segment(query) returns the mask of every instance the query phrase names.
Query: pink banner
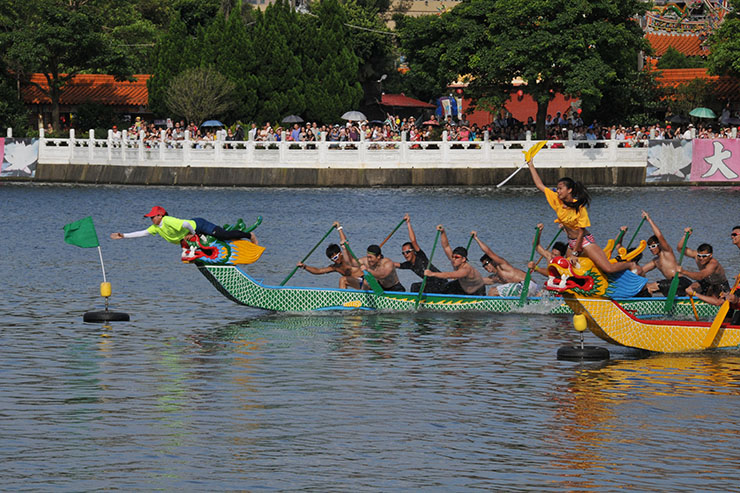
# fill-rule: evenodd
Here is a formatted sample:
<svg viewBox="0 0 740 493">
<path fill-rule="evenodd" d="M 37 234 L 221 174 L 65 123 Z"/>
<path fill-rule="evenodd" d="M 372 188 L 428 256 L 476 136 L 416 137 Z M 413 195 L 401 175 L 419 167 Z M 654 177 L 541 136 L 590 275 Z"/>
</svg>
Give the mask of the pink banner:
<svg viewBox="0 0 740 493">
<path fill-rule="evenodd" d="M 691 181 L 701 182 L 708 181 L 740 181 L 740 139 L 693 139 L 693 146 L 691 176 Z"/>
</svg>

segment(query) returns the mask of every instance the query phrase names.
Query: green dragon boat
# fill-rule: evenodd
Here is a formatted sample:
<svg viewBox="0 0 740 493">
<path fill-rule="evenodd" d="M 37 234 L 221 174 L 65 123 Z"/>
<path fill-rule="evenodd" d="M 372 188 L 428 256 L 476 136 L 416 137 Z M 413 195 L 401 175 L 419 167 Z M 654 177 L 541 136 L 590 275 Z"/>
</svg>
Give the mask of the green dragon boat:
<svg viewBox="0 0 740 493">
<path fill-rule="evenodd" d="M 573 313 L 561 296 L 529 297 L 526 305 L 521 306 L 519 297 L 446 295 L 442 294 L 423 294 L 417 306 L 417 294 L 406 292 L 386 292 L 378 295 L 371 291 L 364 291 L 349 289 L 284 286 L 272 286 L 255 279 L 237 265 L 198 265 L 198 269 L 224 296 L 241 305 L 279 312 L 303 312 L 327 310 L 372 310 L 411 311 L 415 310 L 458 311 L 472 310 L 499 313 L 534 313 L 569 314 Z M 636 316 L 664 316 L 665 297 L 631 298 L 617 300 L 623 308 Z M 694 317 L 690 299 L 683 297 L 677 297 L 672 313 L 673 317 L 689 319 Z M 717 312 L 718 307 L 697 301 L 695 305 L 700 318 L 712 318 Z"/>
</svg>

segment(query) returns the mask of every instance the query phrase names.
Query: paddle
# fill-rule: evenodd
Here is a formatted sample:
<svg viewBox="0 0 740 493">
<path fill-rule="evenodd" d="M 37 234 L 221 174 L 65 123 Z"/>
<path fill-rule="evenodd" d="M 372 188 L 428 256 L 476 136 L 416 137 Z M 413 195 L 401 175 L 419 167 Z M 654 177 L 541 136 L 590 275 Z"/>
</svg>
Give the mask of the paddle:
<svg viewBox="0 0 740 493">
<path fill-rule="evenodd" d="M 437 235 L 436 235 L 432 250 L 429 258 L 427 267 L 431 268 L 433 258 L 435 251 L 441 232 L 441 230 L 437 230 Z M 427 275 L 424 275 L 419 292 L 417 298 L 415 302 L 415 309 L 417 309 L 427 281 Z M 472 234 L 471 237 L 472 240 Z"/>
<path fill-rule="evenodd" d="M 321 239 L 309 252 L 301 261 L 301 263 L 305 262 L 309 257 L 329 235 L 335 228 L 333 224 L 327 232 Z M 280 286 L 285 285 L 288 280 L 293 276 L 298 269 L 298 265 L 297 264 L 290 273 L 280 284 Z"/>
<path fill-rule="evenodd" d="M 675 298 L 679 283 L 679 276 L 678 272 L 676 272 L 671 283 L 666 299 L 664 310 L 669 313 L 672 310 Z M 679 267 L 682 262 L 687 244 L 688 238 L 692 232 L 690 230 L 686 232 L 683 242 L 683 244 L 678 262 Z"/>
<path fill-rule="evenodd" d="M 687 293 L 689 297 L 693 312 L 697 321 L 699 320 L 699 316 L 696 308 L 694 299 L 692 294 L 689 294 Z"/>
<path fill-rule="evenodd" d="M 510 175 L 496 186 L 496 188 L 499 188 L 505 184 L 510 180 L 522 169 L 527 166 L 527 162 L 531 160 L 545 145 L 547 142 L 546 140 L 539 142 L 526 151 L 522 151 L 525 156 L 525 164 L 521 165 Z"/>
<path fill-rule="evenodd" d="M 406 220 L 404 217 L 399 223 L 387 237 L 381 242 L 379 246 L 382 247 L 393 235 L 401 226 Z"/>
<path fill-rule="evenodd" d="M 471 234 L 469 238 L 469 240 L 466 247 L 466 251 L 467 251 L 469 255 L 470 252 L 470 247 L 472 243 L 474 237 L 475 236 Z"/>
<path fill-rule="evenodd" d="M 640 230 L 646 219 L 644 216 L 635 231 L 628 245 L 627 246 L 627 250 L 628 252 L 630 248 L 637 235 Z"/>
<path fill-rule="evenodd" d="M 556 234 L 548 245 L 547 250 L 551 250 L 552 247 L 560 234 L 563 230 L 562 228 L 559 228 Z M 535 267 L 544 257 L 542 254 L 535 263 Z"/>
<path fill-rule="evenodd" d="M 525 278 L 522 285 L 522 290 L 519 305 L 523 306 L 526 302 L 528 294 L 528 290 L 531 278 L 531 269 L 528 269 L 526 273 Z M 536 246 L 538 243 L 541 230 L 537 227 L 535 227 L 535 238 L 532 245 L 532 249 L 530 257 L 529 262 L 533 261 L 536 250 Z"/>
<path fill-rule="evenodd" d="M 363 276 L 365 280 L 371 288 L 374 293 L 375 294 L 380 296 L 384 295 L 384 291 L 382 287 L 374 276 L 368 271 L 363 269 Z M 359 261 L 351 249 L 348 240 L 344 244 L 351 256 L 359 263 Z"/>
<path fill-rule="evenodd" d="M 716 337 L 720 327 L 722 324 L 730 308 L 729 297 L 734 294 L 740 283 L 740 275 L 738 275 L 735 283 L 727 298 L 721 306 L 711 326 L 707 335 L 702 343 L 703 347 L 706 348 L 710 347 Z"/>
</svg>

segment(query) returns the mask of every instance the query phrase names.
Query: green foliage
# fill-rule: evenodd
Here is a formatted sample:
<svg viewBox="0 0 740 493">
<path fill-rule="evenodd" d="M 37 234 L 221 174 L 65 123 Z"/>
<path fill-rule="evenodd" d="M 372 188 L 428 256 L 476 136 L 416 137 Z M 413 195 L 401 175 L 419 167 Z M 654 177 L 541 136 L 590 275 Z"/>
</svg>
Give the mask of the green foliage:
<svg viewBox="0 0 740 493">
<path fill-rule="evenodd" d="M 740 1 L 735 0 L 732 2 L 734 10 L 726 16 L 725 20 L 715 32 L 710 36 L 709 41 L 710 53 L 707 59 L 707 65 L 710 73 L 716 75 L 731 75 L 735 77 L 740 77 Z"/>
<path fill-rule="evenodd" d="M 199 124 L 207 119 L 220 118 L 231 110 L 236 103 L 232 95 L 236 85 L 212 67 L 188 68 L 180 74 L 173 78 L 167 89 L 167 94 L 165 101 L 169 110 L 176 115 L 182 115 L 189 121 Z"/>
<path fill-rule="evenodd" d="M 315 29 L 316 35 L 309 62 L 318 69 L 306 73 L 306 84 L 305 113 L 308 119 L 324 122 L 338 121 L 345 111 L 357 108 L 362 96 L 362 89 L 357 80 L 359 60 L 348 45 L 344 13 L 336 0 L 322 0 L 318 7 L 319 22 Z"/>
<path fill-rule="evenodd" d="M 31 129 L 30 112 L 19 97 L 17 89 L 16 81 L 7 75 L 0 76 L 0 128 L 4 129 L 8 128 L 12 128 L 16 137 L 26 136 Z"/>
<path fill-rule="evenodd" d="M 614 84 L 605 87 L 603 91 L 604 95 L 598 105 L 584 114 L 584 121 L 590 121 L 596 119 L 603 123 L 612 124 L 649 125 L 662 119 L 666 109 L 666 91 L 656 82 L 656 73 L 651 71 L 635 71 L 626 74 L 624 79 L 617 80 Z"/>
<path fill-rule="evenodd" d="M 667 91 L 671 107 L 672 113 L 687 116 L 691 110 L 697 107 L 708 107 L 716 109 L 722 106 L 715 98 L 712 83 L 704 79 L 695 79 L 691 81 L 680 85 Z"/>
<path fill-rule="evenodd" d="M 105 129 L 110 128 L 113 124 L 117 123 L 117 118 L 111 107 L 91 102 L 87 102 L 78 106 L 75 115 L 75 126 L 78 130 L 87 132 L 89 129 Z M 104 138 L 104 135 L 100 135 L 96 130 L 97 138 Z"/>
<path fill-rule="evenodd" d="M 647 47 L 634 15 L 645 12 L 647 4 L 638 0 L 467 0 L 437 19 L 425 19 L 406 23 L 398 29 L 402 34 L 402 47 L 410 61 L 409 77 L 425 85 L 429 90 L 445 81 L 454 80 L 457 75 L 470 75 L 470 84 L 465 93 L 484 107 L 500 107 L 509 96 L 512 78 L 521 77 L 529 84 L 521 87 L 538 102 L 537 132 L 543 132 L 548 103 L 556 92 L 582 97 L 586 108 L 597 107 L 607 87 L 627 81 L 629 72 L 634 71 L 639 51 Z"/>
<path fill-rule="evenodd" d="M 657 63 L 657 68 L 662 69 L 674 69 L 697 68 L 703 68 L 707 63 L 700 57 L 690 57 L 681 53 L 673 47 L 669 47 Z"/>
</svg>

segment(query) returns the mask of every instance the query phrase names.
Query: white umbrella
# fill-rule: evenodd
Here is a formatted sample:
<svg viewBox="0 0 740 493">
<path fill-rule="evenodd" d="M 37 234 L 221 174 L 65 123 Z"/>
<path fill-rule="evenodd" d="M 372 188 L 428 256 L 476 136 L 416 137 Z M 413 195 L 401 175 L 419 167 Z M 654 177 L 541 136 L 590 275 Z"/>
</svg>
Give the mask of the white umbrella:
<svg viewBox="0 0 740 493">
<path fill-rule="evenodd" d="M 367 120 L 367 118 L 362 112 L 358 111 L 348 111 L 342 115 L 342 119 L 344 119 L 350 121 L 360 121 Z"/>
</svg>

